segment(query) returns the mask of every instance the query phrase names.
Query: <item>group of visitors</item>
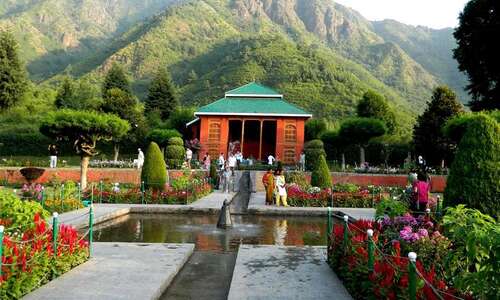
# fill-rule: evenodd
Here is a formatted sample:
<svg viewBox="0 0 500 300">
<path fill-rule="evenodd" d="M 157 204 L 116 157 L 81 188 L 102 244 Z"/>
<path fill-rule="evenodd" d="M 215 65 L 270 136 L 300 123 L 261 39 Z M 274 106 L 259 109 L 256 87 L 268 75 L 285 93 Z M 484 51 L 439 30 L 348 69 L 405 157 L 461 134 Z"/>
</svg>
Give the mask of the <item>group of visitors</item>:
<svg viewBox="0 0 500 300">
<path fill-rule="evenodd" d="M 281 206 L 288 207 L 287 199 L 286 182 L 285 177 L 281 168 L 277 168 L 273 174 L 273 168 L 269 167 L 267 172 L 263 175 L 262 182 L 266 190 L 266 205 L 271 205 L 276 204 L 277 206 Z"/>
</svg>

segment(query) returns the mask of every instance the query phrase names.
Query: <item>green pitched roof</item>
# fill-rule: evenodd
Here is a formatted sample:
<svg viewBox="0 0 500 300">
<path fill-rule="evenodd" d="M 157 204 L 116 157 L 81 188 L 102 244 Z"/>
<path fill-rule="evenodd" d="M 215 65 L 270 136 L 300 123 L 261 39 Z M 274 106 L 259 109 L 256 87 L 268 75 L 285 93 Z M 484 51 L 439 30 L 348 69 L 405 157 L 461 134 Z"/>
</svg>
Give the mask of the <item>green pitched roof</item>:
<svg viewBox="0 0 500 300">
<path fill-rule="evenodd" d="M 282 98 L 283 96 L 276 91 L 270 88 L 254 82 L 247 84 L 235 89 L 229 91 L 225 93 L 225 97 L 257 97 Z"/>
<path fill-rule="evenodd" d="M 273 116 L 288 116 L 307 117 L 311 117 L 312 115 L 292 104 L 282 99 L 272 98 L 237 98 L 229 97 L 220 99 L 212 103 L 202 107 L 194 115 L 250 115 Z"/>
</svg>

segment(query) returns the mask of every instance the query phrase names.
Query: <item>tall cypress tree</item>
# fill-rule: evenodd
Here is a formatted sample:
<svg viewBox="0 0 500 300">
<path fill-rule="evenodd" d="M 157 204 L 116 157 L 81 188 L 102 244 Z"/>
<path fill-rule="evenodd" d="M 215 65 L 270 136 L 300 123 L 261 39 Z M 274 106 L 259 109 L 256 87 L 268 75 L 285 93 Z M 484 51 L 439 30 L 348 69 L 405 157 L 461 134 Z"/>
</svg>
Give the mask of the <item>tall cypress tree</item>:
<svg viewBox="0 0 500 300">
<path fill-rule="evenodd" d="M 168 72 L 162 67 L 158 72 L 155 77 L 152 81 L 150 85 L 147 98 L 145 102 L 145 112 L 150 113 L 154 111 L 158 111 L 162 119 L 168 119 L 172 112 L 178 107 L 179 103 L 175 87 Z"/>
<path fill-rule="evenodd" d="M 74 102 L 75 94 L 75 90 L 73 82 L 70 77 L 66 77 L 63 82 L 57 93 L 55 101 L 55 106 L 58 108 L 65 108 L 78 109 L 78 107 L 75 107 Z"/>
<path fill-rule="evenodd" d="M 433 94 L 432 99 L 424 113 L 418 117 L 413 131 L 414 144 L 417 155 L 423 155 L 428 164 L 436 166 L 441 164 L 442 160 L 450 162 L 453 157 L 453 152 L 451 146 L 455 143 L 445 136 L 441 129 L 447 121 L 449 119 L 463 111 L 462 105 L 457 101 L 455 93 L 446 86 L 440 86 L 435 89 Z"/>
<path fill-rule="evenodd" d="M 122 66 L 117 63 L 113 63 L 111 67 L 107 73 L 104 80 L 102 90 L 102 94 L 103 98 L 106 98 L 107 91 L 116 88 L 121 90 L 129 94 L 132 94 L 130 83 L 128 79 Z"/>
<path fill-rule="evenodd" d="M 396 125 L 395 115 L 389 106 L 385 97 L 373 91 L 368 91 L 363 94 L 362 98 L 357 106 L 357 115 L 360 117 L 369 118 L 373 118 L 381 120 L 386 124 L 389 133 L 393 133 L 395 129 Z"/>
<path fill-rule="evenodd" d="M 18 44 L 13 35 L 7 31 L 0 31 L 0 110 L 6 109 L 16 104 L 22 97 L 27 90 L 28 82 L 25 70 L 18 54 Z"/>
</svg>

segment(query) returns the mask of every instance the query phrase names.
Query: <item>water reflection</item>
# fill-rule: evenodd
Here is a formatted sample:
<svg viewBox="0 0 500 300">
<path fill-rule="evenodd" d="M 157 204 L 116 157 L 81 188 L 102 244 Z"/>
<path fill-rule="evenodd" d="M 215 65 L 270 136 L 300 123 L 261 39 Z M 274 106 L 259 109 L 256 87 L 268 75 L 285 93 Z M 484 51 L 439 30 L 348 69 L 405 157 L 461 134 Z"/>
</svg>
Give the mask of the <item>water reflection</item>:
<svg viewBox="0 0 500 300">
<path fill-rule="evenodd" d="M 324 218 L 304 217 L 233 216 L 234 227 L 225 230 L 216 228 L 217 216 L 211 215 L 169 215 L 133 214 L 117 222 L 102 225 L 94 234 L 94 241 L 132 242 L 175 243 L 195 243 L 198 250 L 236 251 L 240 244 L 291 245 L 326 245 L 325 230 L 326 223 Z"/>
</svg>

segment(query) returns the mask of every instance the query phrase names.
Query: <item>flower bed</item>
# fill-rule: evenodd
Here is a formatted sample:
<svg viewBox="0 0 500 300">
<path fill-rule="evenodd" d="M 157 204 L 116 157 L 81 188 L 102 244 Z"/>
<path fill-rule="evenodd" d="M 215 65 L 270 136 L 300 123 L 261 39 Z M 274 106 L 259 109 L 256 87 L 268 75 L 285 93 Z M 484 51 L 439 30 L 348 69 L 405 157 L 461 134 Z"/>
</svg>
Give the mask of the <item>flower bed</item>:
<svg viewBox="0 0 500 300">
<path fill-rule="evenodd" d="M 289 205 L 299 207 L 342 207 L 371 208 L 376 207 L 382 198 L 391 197 L 403 198 L 404 190 L 396 187 L 381 187 L 369 186 L 364 188 L 350 184 L 344 184 L 334 185 L 332 189 L 320 189 L 316 187 L 302 187 L 293 183 L 287 186 L 288 201 Z"/>
<path fill-rule="evenodd" d="M 10 193 L 0 190 L 0 225 L 5 226 L 5 232 L 2 240 L 3 250 L 1 258 L 0 299 L 17 299 L 49 281 L 68 271 L 74 267 L 86 261 L 88 256 L 88 244 L 77 232 L 74 228 L 61 224 L 58 229 L 57 242 L 54 248 L 52 227 L 43 219 L 49 214 L 40 205 L 32 201 L 22 201 Z"/>
</svg>

